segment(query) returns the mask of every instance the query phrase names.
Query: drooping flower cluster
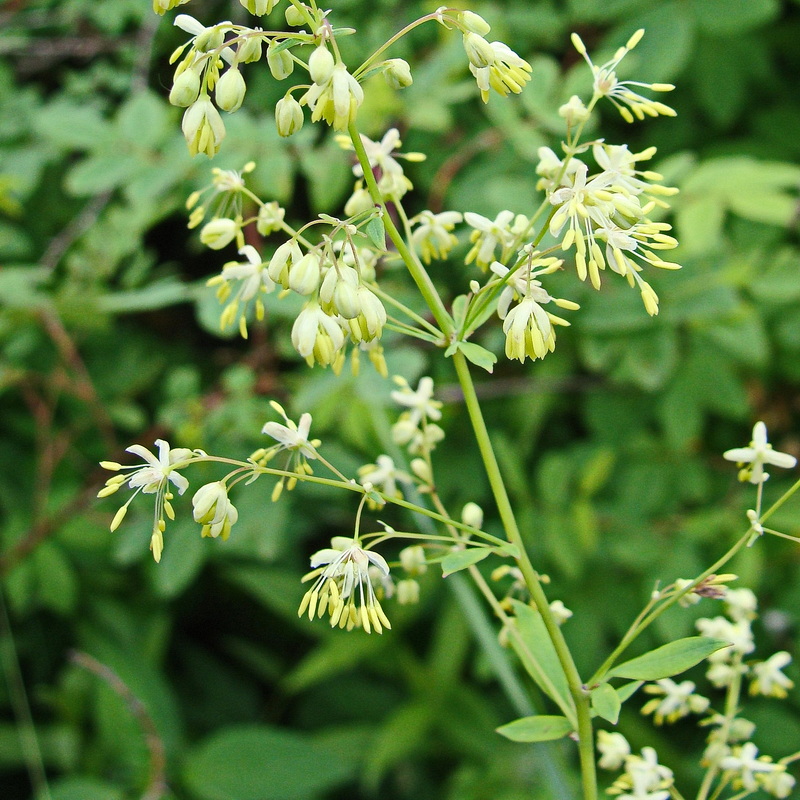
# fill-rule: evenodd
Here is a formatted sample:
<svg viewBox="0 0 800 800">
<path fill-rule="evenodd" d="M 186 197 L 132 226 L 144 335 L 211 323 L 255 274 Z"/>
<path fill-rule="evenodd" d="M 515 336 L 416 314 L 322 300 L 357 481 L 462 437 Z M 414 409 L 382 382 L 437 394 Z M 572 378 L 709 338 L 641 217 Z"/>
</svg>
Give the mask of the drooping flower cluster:
<svg viewBox="0 0 800 800">
<path fill-rule="evenodd" d="M 331 541 L 331 547 L 319 551 L 310 557 L 312 570 L 303 578 L 304 582 L 314 580 L 312 587 L 305 593 L 298 611 L 298 617 L 308 612 L 309 620 L 329 614 L 331 626 L 350 630 L 359 626 L 367 633 L 374 632 L 381 633 L 384 628 L 390 629 L 391 625 L 381 606 L 378 595 L 383 591 L 383 581 L 390 581 L 388 564 L 380 554 L 360 546 L 358 540 L 345 537 L 334 537 Z M 376 571 L 376 575 L 371 574 L 371 567 Z"/>
<path fill-rule="evenodd" d="M 463 31 L 463 44 L 469 60 L 469 68 L 476 80 L 483 102 L 488 103 L 490 89 L 504 97 L 510 92 L 519 94 L 531 77 L 532 68 L 528 62 L 523 59 L 502 42 L 488 42 L 484 37 L 491 29 L 488 23 L 476 13 L 464 12 L 460 16 L 459 21 Z"/>
<path fill-rule="evenodd" d="M 636 161 L 652 158 L 654 147 L 637 154 L 630 154 L 626 146 L 596 144 L 592 152 L 602 170 L 590 176 L 588 165 L 574 155 L 567 160 L 561 160 L 548 148 L 540 149 L 540 161 L 537 171 L 542 177 L 537 186 L 547 191 L 549 201 L 556 209 L 550 220 L 549 231 L 565 252 L 574 248 L 578 277 L 583 281 L 588 277 L 594 288 L 600 289 L 600 273 L 607 267 L 626 278 L 630 286 L 639 288 L 646 309 L 652 316 L 658 312 L 658 298 L 652 288 L 640 275 L 644 264 L 664 269 L 680 269 L 679 265 L 662 259 L 655 251 L 677 247 L 677 241 L 666 233 L 671 228 L 670 224 L 650 220 L 649 215 L 655 206 L 667 206 L 660 196 L 673 194 L 678 190 L 652 182 L 662 179 L 658 173 L 635 169 Z"/>
<path fill-rule="evenodd" d="M 556 337 L 555 325 L 569 326 L 569 322 L 559 316 L 545 310 L 544 306 L 552 302 L 557 307 L 569 310 L 579 309 L 578 303 L 553 297 L 543 287 L 538 277 L 560 270 L 563 260 L 551 257 L 543 258 L 535 251 L 520 254 L 522 261 L 513 271 L 498 262 L 492 262 L 491 271 L 506 284 L 499 297 L 497 307 L 498 315 L 503 321 L 503 330 L 506 335 L 506 357 L 524 362 L 525 358 L 540 359 L 554 350 Z"/>
<path fill-rule="evenodd" d="M 154 521 L 151 535 L 150 548 L 156 562 L 160 561 L 164 543 L 163 534 L 166 528 L 165 517 L 174 520 L 175 514 L 171 502 L 173 495 L 170 489 L 170 483 L 178 490 L 179 495 L 184 494 L 190 482 L 177 470 L 189 465 L 196 457 L 202 457 L 204 453 L 184 448 L 171 448 L 167 441 L 159 439 L 155 441 L 158 456 L 138 443 L 125 449 L 142 459 L 144 463 L 139 465 L 124 466 L 116 462 L 104 461 L 101 466 L 118 474 L 108 479 L 104 488 L 97 494 L 101 498 L 115 493 L 125 484 L 134 492 L 115 514 L 110 527 L 112 531 L 116 530 L 124 518 L 132 501 L 139 493 L 155 495 Z"/>
</svg>

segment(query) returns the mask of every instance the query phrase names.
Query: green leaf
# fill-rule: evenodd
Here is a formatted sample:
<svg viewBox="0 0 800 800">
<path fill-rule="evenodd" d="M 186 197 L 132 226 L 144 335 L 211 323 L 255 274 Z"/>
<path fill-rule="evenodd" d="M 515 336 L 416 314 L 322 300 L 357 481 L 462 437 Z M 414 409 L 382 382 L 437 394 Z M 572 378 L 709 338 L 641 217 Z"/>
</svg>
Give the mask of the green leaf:
<svg viewBox="0 0 800 800">
<path fill-rule="evenodd" d="M 98 306 L 101 310 L 110 313 L 130 313 L 138 311 L 150 311 L 194 300 L 200 291 L 188 285 L 177 281 L 173 278 L 168 278 L 149 285 L 141 289 L 107 294 L 99 299 Z"/>
<path fill-rule="evenodd" d="M 102 116 L 98 110 L 90 106 L 73 104 L 67 100 L 58 100 L 38 111 L 33 124 L 39 134 L 54 144 L 66 148 L 80 150 L 88 150 L 100 144 L 109 142 L 113 135 L 111 126 Z"/>
<path fill-rule="evenodd" d="M 567 735 L 574 729 L 567 717 L 552 715 L 538 715 L 520 718 L 498 728 L 496 732 L 512 741 L 525 743 L 546 741 L 560 739 Z"/>
<path fill-rule="evenodd" d="M 129 152 L 99 154 L 88 157 L 75 166 L 68 174 L 65 184 L 68 191 L 74 196 L 85 196 L 107 191 L 126 184 L 141 168 L 141 163 L 137 157 Z"/>
<path fill-rule="evenodd" d="M 139 147 L 154 147 L 170 134 L 169 119 L 169 107 L 166 102 L 149 90 L 138 92 L 127 99 L 121 108 L 115 120 L 120 133 L 124 139 Z"/>
<path fill-rule="evenodd" d="M 450 553 L 442 559 L 441 564 L 444 577 L 478 563 L 484 559 L 492 552 L 490 548 L 472 548 L 464 550 L 460 550 Z"/>
<path fill-rule="evenodd" d="M 494 365 L 497 361 L 497 356 L 485 348 L 475 343 L 462 341 L 458 343 L 458 348 L 471 363 L 480 367 L 492 374 Z"/>
<path fill-rule="evenodd" d="M 603 683 L 591 692 L 591 707 L 596 715 L 614 724 L 617 723 L 622 703 L 619 695 L 615 689 L 608 683 Z"/>
<path fill-rule="evenodd" d="M 684 638 L 667 644 L 641 656 L 614 667 L 608 674 L 613 677 L 620 677 L 638 680 L 652 681 L 677 675 L 697 664 L 719 649 L 731 646 L 729 641 L 707 637 L 697 636 Z"/>
<path fill-rule="evenodd" d="M 720 35 L 736 34 L 763 24 L 776 16 L 780 10 L 779 0 L 689 0 L 685 5 L 695 17 L 699 25 L 709 32 Z"/>
<path fill-rule="evenodd" d="M 617 688 L 616 691 L 622 703 L 626 702 L 642 685 L 643 681 L 634 681 Z"/>
<path fill-rule="evenodd" d="M 379 250 L 386 250 L 386 237 L 384 224 L 381 216 L 375 216 L 365 225 L 365 230 L 370 240 Z"/>
<path fill-rule="evenodd" d="M 70 776 L 51 784 L 48 797 L 52 800 L 123 800 L 124 792 L 120 788 L 92 777 Z M 44 800 L 44 796 L 40 799 Z"/>
<path fill-rule="evenodd" d="M 567 681 L 555 650 L 540 614 L 528 605 L 516 600 L 512 600 L 519 634 L 525 645 L 524 649 L 515 641 L 515 637 L 510 637 L 511 643 L 527 671 L 543 691 L 563 708 L 571 708 L 571 699 Z M 537 666 L 549 681 L 550 685 L 541 680 Z M 531 663 L 533 658 L 537 664 Z"/>
<path fill-rule="evenodd" d="M 457 329 L 461 328 L 464 322 L 469 305 L 469 299 L 467 295 L 459 295 L 453 300 L 451 309 L 452 317 Z"/>
<path fill-rule="evenodd" d="M 228 727 L 209 738 L 189 754 L 184 767 L 184 779 L 193 796 L 205 800 L 310 800 L 352 778 L 357 771 L 359 752 L 334 755 L 331 749 L 309 737 L 278 728 L 266 726 Z"/>
</svg>

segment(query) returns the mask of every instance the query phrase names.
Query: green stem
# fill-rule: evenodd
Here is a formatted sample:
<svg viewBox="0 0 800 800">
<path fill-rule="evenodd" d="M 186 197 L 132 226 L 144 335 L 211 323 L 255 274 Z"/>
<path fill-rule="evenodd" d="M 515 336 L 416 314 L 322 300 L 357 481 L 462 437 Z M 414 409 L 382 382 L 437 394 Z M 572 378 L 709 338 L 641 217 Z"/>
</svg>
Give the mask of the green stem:
<svg viewBox="0 0 800 800">
<path fill-rule="evenodd" d="M 720 727 L 723 733 L 725 745 L 729 742 L 730 727 L 739 710 L 739 699 L 741 690 L 742 674 L 739 668 L 742 659 L 740 654 L 733 665 L 733 671 L 734 676 L 728 688 L 726 695 L 724 722 Z M 713 782 L 720 770 L 718 759 L 708 769 L 705 775 L 696 800 L 705 800 L 709 795 Z M 720 792 L 719 787 L 714 796 L 716 797 Z"/>
<path fill-rule="evenodd" d="M 385 229 L 405 264 L 442 332 L 448 337 L 455 331 L 455 325 L 426 270 L 409 249 L 405 241 L 391 219 L 380 192 L 359 133 L 354 123 L 351 123 L 348 129 L 357 157 L 362 168 L 366 184 L 374 203 L 383 209 L 382 221 Z"/>
<path fill-rule="evenodd" d="M 506 489 L 483 416 L 466 359 L 461 352 L 455 352 L 453 360 L 478 446 L 503 525 L 510 542 L 519 549 L 518 563 L 533 601 L 540 614 L 564 672 L 575 707 L 578 724 L 578 739 L 584 800 L 597 800 L 597 787 L 589 693 L 583 685 L 570 651 L 559 626 L 550 610 L 547 598 L 538 575 L 529 559 Z"/>
<path fill-rule="evenodd" d="M 717 573 L 745 544 L 752 534 L 751 529 L 724 555 L 690 584 L 666 600 L 659 606 L 646 615 L 640 614 L 631 626 L 619 644 L 592 676 L 587 684 L 591 686 L 602 681 L 605 676 L 619 657 L 636 638 L 656 619 L 669 608 L 690 592 L 711 575 Z"/>
</svg>

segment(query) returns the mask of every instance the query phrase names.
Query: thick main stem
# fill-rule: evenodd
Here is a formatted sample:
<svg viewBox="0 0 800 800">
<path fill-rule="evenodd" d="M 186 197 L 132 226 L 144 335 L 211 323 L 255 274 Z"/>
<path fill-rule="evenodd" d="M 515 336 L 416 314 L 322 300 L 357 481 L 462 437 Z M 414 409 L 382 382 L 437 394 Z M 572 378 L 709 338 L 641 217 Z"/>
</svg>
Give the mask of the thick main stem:
<svg viewBox="0 0 800 800">
<path fill-rule="evenodd" d="M 566 677 L 575 708 L 578 725 L 577 730 L 584 800 L 597 800 L 597 786 L 589 692 L 584 688 L 568 646 L 552 613 L 540 580 L 528 557 L 493 449 L 466 360 L 461 352 L 455 352 L 453 359 L 478 446 L 507 537 L 519 549 L 518 563 L 533 601 L 539 611 Z M 455 326 L 425 268 L 410 250 L 388 214 L 357 128 L 352 122 L 348 130 L 370 194 L 374 202 L 382 207 L 384 227 L 404 262 L 441 330 L 448 340 L 455 332 Z"/>
<path fill-rule="evenodd" d="M 509 541 L 517 547 L 520 555 L 517 561 L 533 600 L 540 614 L 566 677 L 578 720 L 578 739 L 584 800 L 597 800 L 597 787 L 589 693 L 583 685 L 568 646 L 552 613 L 540 579 L 527 554 L 494 452 L 466 359 L 461 352 L 455 352 L 453 359 L 475 436 L 500 516 Z"/>
</svg>

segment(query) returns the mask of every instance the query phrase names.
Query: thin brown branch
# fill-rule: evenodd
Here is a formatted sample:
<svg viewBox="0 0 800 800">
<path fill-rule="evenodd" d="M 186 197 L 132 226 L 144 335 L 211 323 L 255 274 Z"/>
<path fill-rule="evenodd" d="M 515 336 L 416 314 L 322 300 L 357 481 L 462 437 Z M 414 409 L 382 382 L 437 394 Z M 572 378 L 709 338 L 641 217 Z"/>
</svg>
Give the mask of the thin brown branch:
<svg viewBox="0 0 800 800">
<path fill-rule="evenodd" d="M 139 725 L 144 737 L 149 756 L 150 765 L 148 783 L 140 800 L 159 800 L 167 793 L 165 748 L 152 717 L 144 704 L 131 690 L 128 686 L 111 668 L 84 652 L 71 651 L 69 659 L 72 663 L 94 674 L 110 687 L 122 700 Z"/>
</svg>

